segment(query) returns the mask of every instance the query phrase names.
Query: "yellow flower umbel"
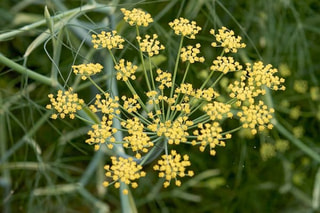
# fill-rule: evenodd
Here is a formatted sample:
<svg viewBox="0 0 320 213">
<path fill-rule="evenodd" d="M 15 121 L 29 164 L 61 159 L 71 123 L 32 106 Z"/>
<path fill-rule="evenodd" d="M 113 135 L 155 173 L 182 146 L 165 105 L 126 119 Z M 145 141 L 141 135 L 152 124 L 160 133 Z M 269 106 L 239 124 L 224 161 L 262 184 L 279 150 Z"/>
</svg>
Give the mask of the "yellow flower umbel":
<svg viewBox="0 0 320 213">
<path fill-rule="evenodd" d="M 133 25 L 148 27 L 146 26 L 150 25 L 148 24 L 153 22 L 153 20 L 150 14 L 143 11 L 144 10 L 134 8 L 132 11 L 128 10 L 124 9 L 126 8 L 120 8 L 121 11 L 124 15 L 124 20 L 132 26 L 135 26 Z"/>
<path fill-rule="evenodd" d="M 165 188 L 169 186 L 172 179 L 175 180 L 175 184 L 176 186 L 180 186 L 181 185 L 181 181 L 176 178 L 180 177 L 183 177 L 188 176 L 192 177 L 194 174 L 194 172 L 190 170 L 186 172 L 186 167 L 191 165 L 188 155 L 184 155 L 183 157 L 174 150 L 171 150 L 171 154 L 161 156 L 162 159 L 158 161 L 158 164 L 153 167 L 154 170 L 159 171 L 159 177 L 164 177 L 166 181 L 163 184 Z"/>
<path fill-rule="evenodd" d="M 144 126 L 141 122 L 137 117 L 134 117 L 134 119 L 129 119 L 124 122 L 120 123 L 124 128 L 128 129 L 128 134 L 130 134 L 122 139 L 125 141 L 124 146 L 126 148 L 130 148 L 133 150 L 132 151 L 136 152 L 136 158 L 139 159 L 141 158 L 141 154 L 139 152 L 147 153 L 148 152 L 148 148 L 153 146 L 153 144 L 150 139 L 144 131 Z"/>
<path fill-rule="evenodd" d="M 102 31 L 100 34 L 96 35 L 92 35 L 92 39 L 93 47 L 96 49 L 100 48 L 98 47 L 106 48 L 110 50 L 115 48 L 116 49 L 123 49 L 123 44 L 124 40 L 119 34 L 118 36 L 116 31 L 108 32 Z"/>
<path fill-rule="evenodd" d="M 53 94 L 49 94 L 48 96 L 50 99 L 51 104 L 49 104 L 45 107 L 48 109 L 52 109 L 53 108 L 58 112 L 53 114 L 51 116 L 52 119 L 57 119 L 58 116 L 63 119 L 67 114 L 72 119 L 76 118 L 75 117 L 75 113 L 80 110 L 82 109 L 82 105 L 84 104 L 84 100 L 80 99 L 79 99 L 77 94 L 72 92 L 74 90 L 71 88 L 68 89 L 70 90 L 66 91 L 59 90 L 57 94 L 57 97 L 55 99 Z"/>
<path fill-rule="evenodd" d="M 101 144 L 103 144 L 107 142 L 107 146 L 110 150 L 111 149 L 113 148 L 113 144 L 115 141 L 113 134 L 117 132 L 117 129 L 112 127 L 113 122 L 105 116 L 104 117 L 103 115 L 102 120 L 99 124 L 93 124 L 92 127 L 93 130 L 89 130 L 87 134 L 91 137 L 85 141 L 87 143 L 91 145 L 94 144 L 94 149 L 97 150 L 100 148 Z"/>
<path fill-rule="evenodd" d="M 150 35 L 146 35 L 144 39 L 142 40 L 143 39 L 139 36 L 138 35 L 137 40 L 139 44 L 140 48 L 142 52 L 146 52 L 147 53 L 149 57 L 151 57 L 155 55 L 158 55 L 160 50 L 162 50 L 166 48 L 157 40 L 156 40 L 158 37 L 158 35 L 154 34 L 153 35 L 152 39 Z"/>
<path fill-rule="evenodd" d="M 174 30 L 175 34 L 190 38 L 191 39 L 195 39 L 195 35 L 201 30 L 201 27 L 197 26 L 195 21 L 191 21 L 191 22 L 187 19 L 180 17 L 179 19 L 175 19 L 174 21 L 169 23 L 169 26 Z"/>
<path fill-rule="evenodd" d="M 192 133 L 197 137 L 197 141 L 199 141 L 200 142 L 196 142 L 196 140 L 192 141 L 192 145 L 200 144 L 199 148 L 202 153 L 209 144 L 210 150 L 210 154 L 215 156 L 216 152 L 214 149 L 217 145 L 220 146 L 225 146 L 225 141 L 224 143 L 223 139 L 229 139 L 231 138 L 231 134 L 227 134 L 225 138 L 221 135 L 222 129 L 219 123 L 217 122 L 213 122 L 212 124 L 208 123 L 204 124 L 200 123 L 198 125 L 199 130 L 196 130 Z"/>
<path fill-rule="evenodd" d="M 128 80 L 129 78 L 133 80 L 137 79 L 136 78 L 134 74 L 136 71 L 138 67 L 137 66 L 132 64 L 132 63 L 128 61 L 127 60 L 126 64 L 124 59 L 121 59 L 118 64 L 113 67 L 118 71 L 116 76 L 117 80 L 129 81 Z"/>
<path fill-rule="evenodd" d="M 282 85 L 285 80 L 275 75 L 278 71 L 269 64 L 265 66 L 263 64 L 260 60 L 259 62 L 256 62 L 252 65 L 249 63 L 246 64 L 246 70 L 242 74 L 239 81 L 235 81 L 229 85 L 229 89 L 231 90 L 230 97 L 238 99 L 238 105 L 240 106 L 242 102 L 247 101 L 251 104 L 255 103 L 254 102 L 254 98 L 260 95 L 265 95 L 266 91 L 266 87 L 275 91 L 280 90 L 284 90 L 285 86 Z"/>
<path fill-rule="evenodd" d="M 106 177 L 112 179 L 109 181 L 104 181 L 103 185 L 106 187 L 110 185 L 110 184 L 114 184 L 116 188 L 120 188 L 120 182 L 124 183 L 128 185 L 130 184 L 133 188 L 138 188 L 138 183 L 134 181 L 140 178 L 141 177 L 145 177 L 146 173 L 142 171 L 141 172 L 142 166 L 137 164 L 133 159 L 134 158 L 130 158 L 126 159 L 121 157 L 118 158 L 113 156 L 111 158 L 112 162 L 112 166 L 107 165 L 103 168 L 108 171 L 105 174 Z M 128 194 L 128 190 L 127 189 L 123 190 L 123 194 Z"/>
<path fill-rule="evenodd" d="M 241 70 L 242 68 L 242 67 L 239 63 L 239 62 L 234 61 L 233 57 L 218 56 L 213 62 L 213 64 L 210 68 L 210 70 L 215 71 L 219 71 L 225 73 L 223 74 L 227 74 L 228 72 Z"/>
<path fill-rule="evenodd" d="M 103 66 L 102 65 L 98 63 L 94 64 L 92 63 L 88 63 L 90 64 L 86 64 L 74 65 L 72 66 L 73 70 L 73 71 L 77 76 L 77 74 L 81 75 L 81 78 L 82 80 L 86 80 L 88 76 L 90 76 L 100 72 L 103 68 Z"/>
<path fill-rule="evenodd" d="M 214 47 L 223 47 L 225 52 L 227 53 L 230 52 L 236 53 L 238 49 L 246 47 L 247 46 L 243 43 L 241 43 L 241 39 L 243 39 L 239 36 L 235 36 L 233 31 L 226 28 L 227 27 L 223 27 L 217 31 L 219 32 L 215 34 L 215 30 L 211 29 L 210 32 L 216 38 L 216 42 L 212 42 L 211 46 L 212 45 Z"/>
<path fill-rule="evenodd" d="M 149 14 L 139 9 L 128 10 L 121 9 L 125 21 L 135 28 L 137 42 L 130 45 L 130 51 L 137 51 L 132 54 L 122 54 L 121 58 L 115 56 L 113 49 L 122 49 L 124 40 L 116 31 L 106 32 L 92 36 L 93 48 L 107 48 L 115 66 L 112 75 L 114 81 L 122 81 L 121 91 L 113 91 L 113 87 L 107 92 L 96 83 L 90 76 L 100 71 L 103 67 L 98 64 L 86 64 L 73 66 L 75 74 L 81 75 L 83 79 L 88 78 L 99 91 L 86 111 L 96 122 L 90 121 L 91 129 L 88 133 L 86 143 L 94 145 L 95 151 L 104 146 L 109 149 L 107 153 L 112 153 L 111 161 L 112 165 L 105 165 L 107 181 L 103 185 L 108 186 L 114 183 L 115 187 L 119 188 L 121 183 L 137 187 L 136 180 L 145 176 L 141 166 L 149 163 L 161 155 L 161 158 L 153 168 L 159 172 L 159 177 L 164 178 L 164 187 L 168 187 L 172 179 L 177 187 L 181 185 L 180 177 L 193 176 L 193 171 L 187 171 L 185 167 L 192 166 L 187 154 L 178 154 L 174 147 L 192 145 L 197 146 L 201 152 L 208 151 L 211 155 L 215 155 L 217 146 L 225 146 L 227 140 L 231 139 L 233 133 L 241 129 L 247 129 L 252 136 L 266 128 L 272 129 L 271 119 L 274 109 L 267 107 L 259 98 L 266 93 L 266 87 L 275 90 L 282 90 L 284 79 L 276 76 L 277 70 L 270 65 L 264 65 L 261 61 L 246 65 L 245 69 L 230 56 L 226 56 L 227 52 L 236 53 L 239 48 L 246 47 L 239 36 L 235 36 L 234 32 L 225 28 L 219 29 L 217 35 L 212 29 L 211 33 L 215 36 L 216 40 L 210 48 L 223 47 L 221 52 L 209 68 L 205 63 L 201 64 L 202 69 L 208 73 L 203 83 L 189 76 L 188 72 L 200 70 L 196 62 L 202 63 L 206 60 L 200 53 L 201 44 L 196 42 L 192 45 L 184 45 L 184 38 L 195 39 L 201 28 L 195 22 L 182 18 L 178 18 L 168 24 L 179 37 L 180 42 L 176 53 L 164 58 L 174 57 L 175 64 L 165 71 L 162 64 L 156 62 L 160 51 L 165 49 L 165 45 L 160 43 L 156 34 L 145 34 L 140 36 L 140 26 L 147 26 L 154 21 Z M 57 99 L 49 95 L 52 104 L 47 107 L 57 109 L 58 114 L 53 114 L 52 118 L 63 117 L 69 113 L 71 118 L 75 117 L 75 112 L 81 108 L 84 102 L 70 91 L 64 93 L 59 90 Z M 220 92 L 219 82 L 227 73 L 237 71 L 237 80 L 230 84 L 228 78 L 223 89 L 229 89 L 224 92 Z M 231 129 L 223 122 L 231 118 L 240 120 L 238 126 Z M 144 75 L 138 75 L 137 71 L 142 71 Z M 122 193 L 127 194 L 129 190 L 125 189 Z M 88 121 L 79 115 L 80 120 Z M 190 80 L 197 83 L 193 85 Z M 130 56 L 130 62 L 126 57 Z"/>
<path fill-rule="evenodd" d="M 254 136 L 257 132 L 257 128 L 260 131 L 264 130 L 266 126 L 269 130 L 273 128 L 273 125 L 269 122 L 272 118 L 272 113 L 274 113 L 274 109 L 273 108 L 267 109 L 269 108 L 265 105 L 264 105 L 263 101 L 259 101 L 258 105 L 250 105 L 249 107 L 245 106 L 242 107 L 242 111 L 241 111 L 236 114 L 240 117 L 240 120 L 243 124 L 243 128 L 247 128 L 251 129 L 251 132 Z"/>
<path fill-rule="evenodd" d="M 187 61 L 191 63 L 198 62 L 204 62 L 204 57 L 199 57 L 197 56 L 200 51 L 199 49 L 201 45 L 198 42 L 195 47 L 188 45 L 187 47 L 183 47 L 181 50 L 181 59 L 183 62 Z"/>
</svg>

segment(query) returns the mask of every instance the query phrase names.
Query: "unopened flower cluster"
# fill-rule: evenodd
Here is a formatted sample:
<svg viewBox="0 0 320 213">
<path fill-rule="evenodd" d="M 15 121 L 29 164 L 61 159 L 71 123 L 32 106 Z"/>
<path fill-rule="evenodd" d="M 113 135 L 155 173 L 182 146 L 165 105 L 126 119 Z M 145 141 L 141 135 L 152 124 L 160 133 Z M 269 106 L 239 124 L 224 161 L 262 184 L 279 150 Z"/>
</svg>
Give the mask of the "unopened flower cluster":
<svg viewBox="0 0 320 213">
<path fill-rule="evenodd" d="M 151 157 L 158 156 L 159 160 L 154 164 L 153 169 L 158 172 L 159 178 L 164 178 L 164 187 L 168 187 L 173 181 L 176 186 L 182 185 L 181 178 L 194 175 L 193 171 L 189 169 L 192 161 L 188 154 L 181 154 L 177 151 L 180 146 L 190 145 L 197 147 L 202 152 L 207 152 L 211 155 L 215 155 L 217 146 L 224 147 L 232 137 L 232 133 L 242 129 L 247 129 L 254 135 L 263 130 L 272 128 L 271 120 L 275 109 L 269 108 L 260 98 L 265 94 L 267 88 L 274 90 L 284 90 L 284 79 L 277 76 L 277 70 L 270 65 L 265 65 L 261 62 L 257 62 L 243 66 L 233 58 L 233 54 L 239 49 L 245 47 L 241 37 L 225 27 L 217 30 L 212 29 L 210 33 L 214 36 L 211 47 L 221 50 L 221 54 L 210 63 L 207 70 L 209 77 L 199 87 L 187 82 L 190 67 L 200 63 L 205 63 L 205 57 L 201 52 L 201 44 L 189 45 L 184 46 L 184 39 L 195 39 L 201 30 L 195 21 L 190 21 L 182 17 L 174 20 L 168 24 L 175 33 L 175 38 L 180 40 L 180 46 L 177 52 L 175 65 L 173 70 L 166 70 L 162 67 L 155 67 L 145 63 L 156 55 L 165 54 L 165 46 L 156 34 L 148 35 L 140 35 L 139 28 L 149 26 L 153 21 L 151 15 L 140 9 L 127 10 L 121 9 L 125 21 L 131 26 L 135 27 L 137 34 L 135 43 L 138 57 L 133 61 L 123 58 L 116 58 L 115 51 L 124 48 L 125 39 L 115 31 L 96 34 L 92 35 L 93 48 L 106 48 L 114 61 L 114 75 L 116 79 L 126 85 L 131 95 L 114 96 L 112 91 L 105 91 L 97 85 L 91 77 L 103 70 L 102 65 L 93 63 L 76 65 L 72 67 L 75 74 L 80 75 L 83 80 L 89 79 L 101 91 L 89 105 L 85 104 L 71 88 L 67 91 L 58 91 L 57 97 L 50 93 L 49 97 L 51 102 L 46 108 L 56 110 L 52 118 L 64 118 L 67 114 L 71 119 L 83 107 L 100 117 L 100 121 L 92 124 L 86 142 L 91 145 L 97 150 L 104 146 L 114 152 L 114 145 L 121 145 L 126 149 L 128 157 L 118 156 L 116 152 L 111 158 L 111 164 L 105 166 L 106 174 L 105 186 L 113 185 L 118 189 L 121 183 L 129 185 L 135 189 L 138 185 L 137 180 L 146 176 L 143 167 Z M 219 101 L 219 93 L 215 85 L 220 78 L 231 72 L 238 72 L 242 75 L 228 86 L 229 97 L 225 97 L 226 102 Z M 134 84 L 141 84 L 141 77 L 138 83 L 136 74 L 139 66 L 142 66 L 146 91 L 142 92 L 135 89 Z M 222 124 L 227 119 L 238 119 L 240 123 L 236 129 L 224 129 Z M 123 140 L 117 141 L 115 135 L 118 131 L 123 131 Z M 219 73 L 220 77 L 213 78 L 215 72 Z M 119 121 L 120 127 L 114 125 L 115 120 Z M 179 73 L 183 73 L 182 77 L 176 78 Z M 123 193 L 127 194 L 129 190 L 125 189 Z"/>
</svg>

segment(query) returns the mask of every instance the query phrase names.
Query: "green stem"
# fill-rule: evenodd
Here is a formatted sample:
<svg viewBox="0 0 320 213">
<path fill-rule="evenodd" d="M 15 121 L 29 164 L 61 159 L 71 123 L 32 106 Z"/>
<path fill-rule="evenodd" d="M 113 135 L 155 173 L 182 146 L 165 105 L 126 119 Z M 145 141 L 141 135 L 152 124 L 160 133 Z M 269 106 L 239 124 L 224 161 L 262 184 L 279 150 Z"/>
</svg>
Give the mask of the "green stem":
<svg viewBox="0 0 320 213">
<path fill-rule="evenodd" d="M 20 73 L 25 75 L 34 80 L 38 81 L 42 83 L 53 87 L 58 89 L 62 89 L 62 86 L 57 82 L 55 82 L 50 78 L 46 76 L 42 75 L 23 66 L 13 61 L 6 57 L 1 53 L 0 54 L 0 62 L 1 62 L 7 66 Z"/>
<path fill-rule="evenodd" d="M 89 76 L 88 77 L 88 78 L 95 87 L 103 94 L 105 94 L 105 92 L 100 86 L 95 83 L 93 79 Z"/>
<path fill-rule="evenodd" d="M 190 62 L 188 62 L 187 65 L 186 70 L 183 77 L 181 84 L 183 84 L 185 81 L 190 65 Z"/>
<path fill-rule="evenodd" d="M 68 11 L 52 17 L 52 21 L 58 21 L 66 17 L 70 16 L 79 15 L 89 11 L 102 8 L 106 8 L 106 5 L 100 4 L 94 4 L 92 5 L 84 5 L 82 6 Z M 23 33 L 28 31 L 33 30 L 37 28 L 46 24 L 46 20 L 44 19 L 42 20 L 29 25 L 24 26 L 16 30 L 13 30 L 9 32 L 0 34 L 0 42 L 6 40 Z M 107 8 L 109 12 L 113 10 L 112 9 L 111 7 L 109 8 Z"/>
<path fill-rule="evenodd" d="M 178 51 L 176 60 L 175 64 L 175 68 L 173 74 L 172 83 L 173 83 L 171 88 L 170 97 L 171 98 L 173 97 L 173 93 L 175 88 L 175 82 L 178 68 L 180 57 L 181 50 L 183 43 L 184 38 L 182 35 L 180 42 Z"/>
<path fill-rule="evenodd" d="M 144 60 L 143 54 L 141 50 L 140 44 L 138 41 L 139 45 L 139 52 L 141 60 L 141 61 L 143 68 L 145 77 L 149 92 L 150 90 L 151 92 L 151 87 L 150 85 L 149 78 L 146 68 Z M 139 29 L 137 25 L 136 26 L 136 31 L 137 37 L 140 37 Z"/>
<path fill-rule="evenodd" d="M 309 147 L 300 140 L 298 139 L 290 132 L 281 124 L 274 119 L 272 120 L 272 124 L 276 127 L 279 132 L 287 138 L 295 145 L 301 150 L 312 158 L 319 163 L 320 163 L 320 155 L 311 148 Z"/>
</svg>

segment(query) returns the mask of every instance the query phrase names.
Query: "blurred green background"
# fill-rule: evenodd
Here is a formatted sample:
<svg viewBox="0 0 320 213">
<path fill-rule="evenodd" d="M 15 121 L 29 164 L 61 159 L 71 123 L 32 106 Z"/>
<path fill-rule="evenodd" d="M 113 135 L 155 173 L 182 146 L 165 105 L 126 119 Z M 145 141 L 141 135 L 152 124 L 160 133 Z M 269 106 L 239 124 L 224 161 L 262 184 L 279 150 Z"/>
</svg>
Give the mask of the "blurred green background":
<svg viewBox="0 0 320 213">
<path fill-rule="evenodd" d="M 320 212 L 320 148 L 319 143 L 320 133 L 320 59 L 320 0 L 230 0 L 226 1 L 204 0 L 186 0 L 96 1 L 102 5 L 102 9 L 87 12 L 79 10 L 76 21 L 65 18 L 54 19 L 51 32 L 44 16 L 44 9 L 46 5 L 51 16 L 55 16 L 90 3 L 90 1 L 34 0 L 0 0 L 0 54 L 33 71 L 49 76 L 52 69 L 59 69 L 58 81 L 63 85 L 72 85 L 74 78 L 71 74 L 71 65 L 85 61 L 104 61 L 103 53 L 95 53 L 90 45 L 90 34 L 102 30 L 115 29 L 131 43 L 136 33 L 123 22 L 120 8 L 142 8 L 153 16 L 155 23 L 144 31 L 158 34 L 160 39 L 167 47 L 167 58 L 161 65 L 170 68 L 174 62 L 174 56 L 178 41 L 168 27 L 168 22 L 180 16 L 196 21 L 203 28 L 197 40 L 202 46 L 202 54 L 206 57 L 208 65 L 217 54 L 209 47 L 213 37 L 208 33 L 210 29 L 226 26 L 242 37 L 247 46 L 235 57 L 242 62 L 263 60 L 265 64 L 269 63 L 278 68 L 280 73 L 286 80 L 287 91 L 272 93 L 272 100 L 276 119 L 282 125 L 266 133 L 251 137 L 244 131 L 235 134 L 225 148 L 217 148 L 217 155 L 213 157 L 192 148 L 181 148 L 182 152 L 189 152 L 196 176 L 192 178 L 183 178 L 181 188 L 172 186 L 166 189 L 162 189 L 162 183 L 152 170 L 152 166 L 147 166 L 148 177 L 141 181 L 139 188 L 132 191 L 139 212 L 293 212 Z M 101 186 L 103 179 L 103 165 L 110 160 L 107 155 L 97 156 L 92 147 L 84 143 L 88 128 L 81 121 L 51 120 L 45 107 L 48 102 L 47 94 L 57 90 L 17 72 L 2 61 L 0 67 L 0 207 L 3 212 L 108 212 L 121 212 L 121 208 L 118 191 L 112 187 L 106 189 Z M 189 80 L 195 84 L 204 78 L 202 70 L 205 68 L 200 66 L 192 69 L 192 76 Z M 84 83 L 78 90 L 82 97 L 90 98 L 95 91 Z M 135 57 L 128 48 L 119 53 L 127 57 Z M 223 78 L 219 87 L 222 88 L 231 79 Z M 44 22 L 35 27 L 20 29 L 42 21 Z M 100 76 L 99 81 L 105 86 L 107 79 Z M 19 32 L 11 36 L 7 34 L 11 32 Z M 79 183 L 84 183 L 83 187 L 79 187 Z M 223 125 L 234 125 L 232 122 Z M 143 85 L 138 90 L 143 91 Z"/>
</svg>

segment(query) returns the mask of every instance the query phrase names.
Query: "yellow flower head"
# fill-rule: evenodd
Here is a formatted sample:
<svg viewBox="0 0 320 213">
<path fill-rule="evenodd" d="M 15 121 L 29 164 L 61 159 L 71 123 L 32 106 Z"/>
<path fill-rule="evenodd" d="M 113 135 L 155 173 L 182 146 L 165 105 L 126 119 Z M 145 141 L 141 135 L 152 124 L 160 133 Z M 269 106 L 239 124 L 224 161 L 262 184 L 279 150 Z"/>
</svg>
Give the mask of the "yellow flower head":
<svg viewBox="0 0 320 213">
<path fill-rule="evenodd" d="M 242 68 L 242 67 L 239 63 L 239 62 L 234 61 L 233 57 L 218 56 L 216 60 L 213 61 L 213 65 L 210 68 L 210 70 L 215 71 L 219 71 L 224 73 L 225 74 L 229 72 L 241 70 Z"/>
<path fill-rule="evenodd" d="M 132 112 L 138 113 L 138 111 L 141 107 L 141 106 L 138 102 L 139 97 L 138 95 L 134 95 L 133 98 L 127 98 L 126 96 L 122 96 L 123 103 L 122 105 L 123 109 L 127 111 L 129 113 L 134 113 Z"/>
<path fill-rule="evenodd" d="M 57 94 L 57 95 L 56 99 L 53 94 L 49 94 L 48 96 L 50 99 L 51 104 L 48 104 L 45 108 L 50 109 L 54 108 L 57 112 L 57 113 L 52 114 L 51 118 L 55 120 L 58 116 L 63 119 L 68 114 L 71 119 L 75 119 L 75 113 L 80 110 L 82 109 L 82 105 L 84 104 L 84 100 L 80 99 L 79 99 L 77 94 L 72 92 L 73 89 L 70 87 L 68 91 L 65 91 L 59 90 Z"/>
<path fill-rule="evenodd" d="M 163 90 L 165 87 L 170 88 L 172 85 L 172 74 L 168 72 L 165 72 L 160 69 L 157 69 L 157 73 L 158 75 L 155 80 L 160 83 L 159 88 L 159 89 Z"/>
<path fill-rule="evenodd" d="M 217 152 L 213 149 L 218 145 L 219 146 L 225 146 L 225 142 L 222 140 L 231 138 L 231 135 L 229 134 L 226 135 L 226 138 L 223 137 L 221 133 L 222 133 L 222 129 L 220 126 L 219 122 L 213 122 L 212 124 L 208 123 L 202 124 L 204 123 L 199 123 L 198 126 L 199 130 L 195 130 L 193 133 L 197 138 L 197 142 L 196 140 L 192 141 L 192 145 L 200 144 L 199 150 L 203 152 L 208 145 L 209 145 L 210 149 L 210 155 L 215 155 L 216 153 Z"/>
<path fill-rule="evenodd" d="M 93 46 L 96 50 L 97 49 L 100 47 L 110 49 L 108 50 L 115 49 L 123 49 L 123 45 L 121 44 L 125 41 L 124 40 L 119 34 L 118 36 L 116 31 L 108 32 L 102 31 L 100 34 L 96 35 L 92 35 L 92 40 Z"/>
<path fill-rule="evenodd" d="M 108 119 L 105 115 L 104 117 L 103 115 L 102 120 L 99 124 L 96 124 L 92 125 L 92 130 L 90 130 L 88 131 L 88 135 L 91 137 L 85 141 L 87 143 L 91 145 L 94 144 L 95 146 L 95 150 L 98 150 L 100 147 L 100 145 L 105 143 L 107 139 L 108 144 L 107 145 L 108 148 L 111 149 L 113 148 L 113 144 L 115 141 L 115 137 L 114 139 L 113 134 L 117 132 L 117 129 L 112 127 L 112 119 Z"/>
<path fill-rule="evenodd" d="M 148 128 L 157 133 L 158 136 L 165 136 L 168 140 L 168 144 L 174 144 L 178 145 L 178 144 L 187 142 L 187 138 L 189 135 L 188 131 L 187 131 L 189 126 L 193 125 L 193 122 L 188 120 L 188 116 L 182 116 L 184 117 L 180 117 L 173 121 L 169 120 L 168 120 L 163 123 L 164 122 L 159 122 L 159 120 L 155 120 L 153 124 L 149 125 L 148 124 Z"/>
<path fill-rule="evenodd" d="M 103 114 L 108 115 L 108 119 L 112 119 L 114 114 L 120 114 L 119 105 L 118 100 L 119 102 L 119 98 L 117 96 L 113 98 L 111 96 L 109 93 L 104 93 L 105 99 L 102 99 L 101 95 L 97 94 L 95 103 L 89 107 L 94 113 L 98 112 L 102 112 Z"/>
<path fill-rule="evenodd" d="M 230 118 L 234 115 L 231 112 L 231 106 L 232 105 L 221 102 L 214 101 L 214 102 L 206 104 L 203 108 L 202 107 L 203 111 L 205 111 L 212 121 L 216 120 L 220 120 L 223 119 L 223 115 L 225 115 Z"/>
<path fill-rule="evenodd" d="M 140 171 L 142 170 L 142 166 L 137 164 L 132 158 L 125 159 L 125 158 L 112 156 L 111 158 L 112 162 L 112 166 L 108 165 L 105 165 L 104 168 L 106 171 L 105 176 L 110 179 L 112 180 L 108 181 L 104 181 L 103 185 L 106 187 L 114 183 L 115 188 L 120 188 L 120 183 L 123 183 L 127 185 L 131 184 L 132 188 L 137 188 L 138 186 L 137 182 L 134 181 L 138 179 L 145 176 L 146 175 L 144 171 Z M 123 193 L 127 195 L 127 190 L 124 190 Z"/>
<path fill-rule="evenodd" d="M 272 113 L 274 113 L 274 109 L 272 108 L 268 109 L 267 105 L 264 105 L 263 101 L 259 101 L 258 105 L 254 105 L 254 104 L 250 105 L 249 107 L 245 106 L 242 107 L 242 111 L 238 112 L 237 115 L 242 123 L 242 127 L 251 129 L 251 132 L 254 136 L 257 132 L 257 128 L 260 131 L 264 130 L 266 126 L 267 128 L 272 130 L 273 126 L 270 122 L 272 118 Z"/>
<path fill-rule="evenodd" d="M 190 170 L 186 172 L 186 167 L 191 165 L 188 154 L 183 156 L 183 157 L 174 150 L 171 150 L 171 153 L 167 155 L 162 155 L 162 159 L 157 162 L 159 163 L 152 168 L 156 171 L 159 171 L 159 177 L 164 177 L 166 181 L 163 184 L 165 188 L 169 186 L 172 179 L 175 180 L 175 185 L 180 186 L 182 181 L 178 180 L 178 177 L 193 176 L 194 172 Z"/>
<path fill-rule="evenodd" d="M 146 26 L 150 25 L 148 24 L 153 22 L 153 20 L 150 14 L 140 9 L 133 8 L 135 9 L 131 10 L 133 11 L 127 10 L 125 8 L 121 8 L 121 11 L 124 15 L 124 19 L 129 25 L 134 26 L 134 25 L 148 27 Z"/>
<path fill-rule="evenodd" d="M 181 48 L 181 55 L 180 55 L 182 62 L 189 61 L 190 63 L 199 62 L 203 63 L 205 59 L 203 58 L 205 57 L 200 57 L 196 56 L 200 53 L 200 51 L 199 49 L 201 45 L 199 43 L 194 47 L 190 45 L 189 45 L 186 47 Z"/>
<path fill-rule="evenodd" d="M 173 22 L 169 22 L 169 26 L 174 30 L 175 34 L 185 36 L 191 39 L 195 39 L 195 35 L 201 30 L 201 27 L 197 26 L 195 21 L 191 21 L 191 22 L 187 19 L 180 17 L 179 19 L 175 19 Z"/>
<path fill-rule="evenodd" d="M 128 119 L 125 121 L 121 122 L 121 125 L 128 130 L 128 132 L 129 136 L 124 137 L 123 140 L 125 141 L 124 146 L 126 148 L 131 148 L 133 152 L 136 152 L 136 158 L 141 158 L 139 151 L 146 153 L 148 152 L 148 148 L 153 146 L 153 144 L 150 139 L 144 131 L 144 126 L 141 122 L 137 117 L 132 118 L 134 119 Z"/>
<path fill-rule="evenodd" d="M 142 52 L 147 52 L 148 56 L 151 57 L 159 54 L 159 50 L 162 50 L 166 48 L 157 40 L 155 40 L 159 37 L 155 34 L 153 34 L 153 38 L 150 37 L 150 35 L 146 35 L 144 39 L 141 41 L 142 38 L 139 36 L 138 35 L 137 40 L 139 44 L 140 48 Z"/>
<path fill-rule="evenodd" d="M 220 46 L 224 48 L 224 50 L 226 53 L 231 52 L 236 53 L 238 49 L 243 48 L 246 46 L 244 43 L 241 43 L 241 39 L 243 39 L 239 36 L 236 37 L 234 34 L 234 31 L 230 30 L 225 27 L 221 27 L 223 28 L 219 29 L 217 34 L 216 35 L 215 30 L 211 29 L 210 32 L 215 38 L 217 42 L 212 42 L 211 46 L 212 45 L 214 47 L 218 47 Z M 218 42 L 219 44 L 219 45 L 217 44 Z"/>
<path fill-rule="evenodd" d="M 260 95 L 265 95 L 266 91 L 265 86 L 273 90 L 285 90 L 285 86 L 282 85 L 285 80 L 275 75 L 278 71 L 269 64 L 269 65 L 264 66 L 262 62 L 260 61 L 253 64 L 247 63 L 246 66 L 246 70 L 242 72 L 242 75 L 240 81 L 235 81 L 227 87 L 231 90 L 230 97 L 232 98 L 236 98 L 239 100 L 237 105 L 241 105 L 241 101 L 249 101 L 252 105 L 254 102 L 254 98 Z"/>
<path fill-rule="evenodd" d="M 138 67 L 137 66 L 132 64 L 132 63 L 128 61 L 127 60 L 126 64 L 124 59 L 121 59 L 117 65 L 115 65 L 115 69 L 118 71 L 116 76 L 117 80 L 129 81 L 128 80 L 129 78 L 133 80 L 137 79 L 136 78 L 134 74 L 136 71 Z"/>
<path fill-rule="evenodd" d="M 74 65 L 72 66 L 73 70 L 74 73 L 77 74 L 81 75 L 82 80 L 86 80 L 88 75 L 89 76 L 90 76 L 100 72 L 103 68 L 103 66 L 102 65 L 98 63 L 94 64 L 92 63 L 88 63 L 90 64 L 86 64 Z"/>
</svg>

